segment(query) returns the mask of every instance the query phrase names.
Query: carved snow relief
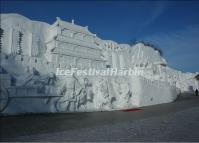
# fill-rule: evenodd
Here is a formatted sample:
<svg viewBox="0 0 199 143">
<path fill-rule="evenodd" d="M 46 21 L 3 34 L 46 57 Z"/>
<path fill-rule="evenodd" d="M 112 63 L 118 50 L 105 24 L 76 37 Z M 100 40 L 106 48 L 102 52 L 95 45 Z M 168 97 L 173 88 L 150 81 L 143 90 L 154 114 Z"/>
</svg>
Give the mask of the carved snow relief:
<svg viewBox="0 0 199 143">
<path fill-rule="evenodd" d="M 119 44 L 113 41 L 101 39 L 89 31 L 87 27 L 80 26 L 64 21 L 59 18 L 51 25 L 42 22 L 34 21 L 17 14 L 1 14 L 0 45 L 1 58 L 0 69 L 1 84 L 0 89 L 0 113 L 4 115 L 10 114 L 33 113 L 75 112 L 110 111 L 164 103 L 171 102 L 175 100 L 179 92 L 191 92 L 198 87 L 198 83 L 194 78 L 196 74 L 190 73 L 184 73 L 175 70 L 168 67 L 165 59 L 154 48 L 140 43 L 133 46 L 132 47 L 126 44 Z M 81 69 L 93 68 L 98 69 L 109 69 L 113 68 L 122 69 L 126 69 L 130 68 L 137 74 L 133 76 L 80 76 L 73 74 L 70 76 L 60 76 L 56 75 L 57 68 L 64 69 L 76 68 Z"/>
</svg>

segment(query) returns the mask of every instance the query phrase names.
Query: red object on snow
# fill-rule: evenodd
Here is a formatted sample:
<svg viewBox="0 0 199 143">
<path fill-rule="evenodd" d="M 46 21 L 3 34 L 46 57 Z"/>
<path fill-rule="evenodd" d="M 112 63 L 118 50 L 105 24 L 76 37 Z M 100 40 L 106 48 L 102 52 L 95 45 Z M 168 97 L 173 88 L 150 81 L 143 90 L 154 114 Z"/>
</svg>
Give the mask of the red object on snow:
<svg viewBox="0 0 199 143">
<path fill-rule="evenodd" d="M 138 108 L 134 108 L 132 109 L 126 109 L 121 111 L 126 112 L 131 112 L 143 110 Z"/>
</svg>

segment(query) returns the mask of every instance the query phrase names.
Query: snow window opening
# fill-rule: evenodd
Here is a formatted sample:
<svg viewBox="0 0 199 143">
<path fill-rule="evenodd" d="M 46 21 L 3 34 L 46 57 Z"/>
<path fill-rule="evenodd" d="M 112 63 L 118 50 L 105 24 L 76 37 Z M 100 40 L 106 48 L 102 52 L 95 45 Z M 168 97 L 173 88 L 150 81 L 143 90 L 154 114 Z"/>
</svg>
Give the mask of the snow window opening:
<svg viewBox="0 0 199 143">
<path fill-rule="evenodd" d="M 2 46 L 2 41 L 4 33 L 4 31 L 1 27 L 0 29 L 0 52 L 1 54 Z"/>
<path fill-rule="evenodd" d="M 8 55 L 5 55 L 5 59 L 7 60 L 8 59 Z"/>
<path fill-rule="evenodd" d="M 106 68 L 111 68 L 111 66 L 110 65 L 106 65 Z"/>
<path fill-rule="evenodd" d="M 16 86 L 16 78 L 12 77 L 11 78 L 11 86 Z"/>
<path fill-rule="evenodd" d="M 23 53 L 22 48 L 22 43 L 23 33 L 19 32 L 18 45 L 18 49 L 17 54 L 21 55 Z"/>
</svg>

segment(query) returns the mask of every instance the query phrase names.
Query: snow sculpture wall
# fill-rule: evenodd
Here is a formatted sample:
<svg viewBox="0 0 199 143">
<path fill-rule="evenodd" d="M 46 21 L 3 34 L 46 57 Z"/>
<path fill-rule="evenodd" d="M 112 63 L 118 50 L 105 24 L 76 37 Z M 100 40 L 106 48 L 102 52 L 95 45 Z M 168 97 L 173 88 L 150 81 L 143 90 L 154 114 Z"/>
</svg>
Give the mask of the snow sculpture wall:
<svg viewBox="0 0 199 143">
<path fill-rule="evenodd" d="M 54 24 L 50 25 L 44 22 L 32 21 L 25 17 L 17 14 L 1 14 L 0 48 L 1 54 L 0 74 L 1 78 L 0 97 L 0 112 L 4 115 L 10 114 L 33 113 L 77 112 L 104 111 L 118 110 L 171 102 L 175 100 L 179 92 L 189 92 L 198 88 L 198 83 L 194 78 L 196 74 L 190 73 L 183 73 L 169 68 L 164 58 L 156 51 L 152 48 L 141 43 L 137 44 L 132 47 L 126 44 L 117 44 L 116 42 L 108 40 L 103 40 L 90 32 L 87 27 L 75 25 L 74 22 L 70 23 L 57 18 Z M 116 68 L 121 69 L 126 69 L 130 68 L 137 74 L 133 76 L 79 76 L 75 75 L 67 77 L 59 76 L 55 74 L 57 68 L 65 68 L 69 69 L 75 67 L 79 69 L 83 69 L 91 67 L 98 69 Z"/>
<path fill-rule="evenodd" d="M 170 86 L 168 82 L 167 85 L 165 82 L 157 81 L 152 81 L 142 77 L 143 76 L 135 76 L 137 77 L 132 77 L 132 81 L 135 81 L 136 84 L 133 87 L 133 89 L 136 101 L 137 101 L 135 105 L 138 106 L 144 106 L 158 104 L 170 102 L 174 101 L 176 99 L 176 95 L 179 94 L 179 90 L 175 87 Z M 153 89 L 155 90 L 152 90 Z"/>
</svg>

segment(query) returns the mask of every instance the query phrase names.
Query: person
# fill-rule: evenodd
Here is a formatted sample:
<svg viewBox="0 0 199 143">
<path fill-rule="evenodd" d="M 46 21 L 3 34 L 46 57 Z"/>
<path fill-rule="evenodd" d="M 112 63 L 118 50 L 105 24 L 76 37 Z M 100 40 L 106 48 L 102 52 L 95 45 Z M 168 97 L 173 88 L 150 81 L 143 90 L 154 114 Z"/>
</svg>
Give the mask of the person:
<svg viewBox="0 0 199 143">
<path fill-rule="evenodd" d="M 195 95 L 198 96 L 198 89 L 195 90 Z"/>
</svg>

